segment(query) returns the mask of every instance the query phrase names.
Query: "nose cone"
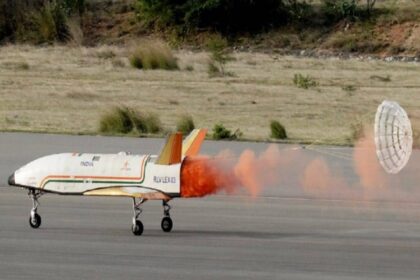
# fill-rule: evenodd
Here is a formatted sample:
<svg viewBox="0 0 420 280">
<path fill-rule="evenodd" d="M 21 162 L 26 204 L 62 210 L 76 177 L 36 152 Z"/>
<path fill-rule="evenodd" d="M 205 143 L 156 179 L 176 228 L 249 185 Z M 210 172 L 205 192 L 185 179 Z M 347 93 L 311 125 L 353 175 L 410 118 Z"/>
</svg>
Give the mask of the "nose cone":
<svg viewBox="0 0 420 280">
<path fill-rule="evenodd" d="M 9 176 L 8 183 L 10 186 L 14 186 L 15 185 L 15 181 L 14 172 L 13 174 Z"/>
</svg>

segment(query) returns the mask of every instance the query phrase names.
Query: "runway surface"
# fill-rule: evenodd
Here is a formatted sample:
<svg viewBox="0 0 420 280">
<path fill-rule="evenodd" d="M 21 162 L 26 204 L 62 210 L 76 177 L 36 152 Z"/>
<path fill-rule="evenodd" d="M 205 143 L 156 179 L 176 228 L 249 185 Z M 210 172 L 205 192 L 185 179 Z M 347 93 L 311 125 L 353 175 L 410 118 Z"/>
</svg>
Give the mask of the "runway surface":
<svg viewBox="0 0 420 280">
<path fill-rule="evenodd" d="M 0 141 L 0 279 L 251 279 L 420 279 L 420 205 L 415 198 L 409 202 L 396 200 L 358 201 L 332 197 L 318 198 L 308 196 L 292 182 L 266 189 L 259 198 L 252 199 L 242 195 L 220 195 L 199 199 L 180 199 L 171 201 L 174 232 L 164 233 L 160 228 L 162 210 L 159 202 L 146 202 L 142 216 L 145 229 L 143 236 L 133 236 L 130 229 L 132 216 L 131 201 L 125 198 L 76 197 L 48 195 L 42 197 L 39 211 L 43 219 L 41 228 L 35 231 L 29 227 L 28 220 L 31 203 L 24 190 L 6 187 L 7 176 L 20 166 L 42 155 L 60 152 L 112 152 L 127 151 L 141 153 L 157 153 L 162 144 L 162 139 L 146 139 L 86 136 L 71 136 L 13 133 L 1 133 Z M 220 142 L 205 142 L 203 152 L 214 155 L 226 147 L 238 153 L 248 148 L 258 152 L 267 148 L 267 144 Z M 350 161 L 325 155 L 324 159 L 331 165 L 341 169 L 348 180 L 357 181 Z M 302 151 L 311 159 L 331 149 L 352 155 L 352 148 L 325 148 L 318 151 Z M 401 181 L 406 184 L 417 185 L 412 181 Z M 408 166 L 409 170 L 414 171 L 416 166 Z"/>
</svg>

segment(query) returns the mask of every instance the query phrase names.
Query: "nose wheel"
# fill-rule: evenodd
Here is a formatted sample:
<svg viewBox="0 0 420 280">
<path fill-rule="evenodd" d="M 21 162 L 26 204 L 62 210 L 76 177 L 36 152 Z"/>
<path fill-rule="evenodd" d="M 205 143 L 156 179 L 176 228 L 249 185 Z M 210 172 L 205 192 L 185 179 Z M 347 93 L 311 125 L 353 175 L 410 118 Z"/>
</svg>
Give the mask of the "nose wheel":
<svg viewBox="0 0 420 280">
<path fill-rule="evenodd" d="M 164 216 L 161 222 L 161 227 L 164 232 L 169 232 L 172 230 L 173 226 L 173 222 L 171 218 L 170 217 L 170 212 L 171 206 L 166 202 L 168 201 L 163 200 L 162 203 L 164 211 Z"/>
<path fill-rule="evenodd" d="M 41 217 L 37 212 L 37 211 L 39 204 L 38 200 L 42 195 L 42 193 L 38 191 L 32 190 L 30 190 L 28 194 L 32 201 L 33 202 L 33 206 L 30 213 L 29 222 L 30 227 L 35 229 L 40 227 L 41 223 Z"/>
<path fill-rule="evenodd" d="M 139 217 L 142 212 L 142 210 L 141 206 L 146 200 L 142 198 L 140 198 L 138 202 L 136 198 L 133 198 L 133 212 L 134 212 L 132 228 L 132 233 L 137 236 L 142 235 L 144 229 L 143 224 L 140 220 Z"/>
</svg>

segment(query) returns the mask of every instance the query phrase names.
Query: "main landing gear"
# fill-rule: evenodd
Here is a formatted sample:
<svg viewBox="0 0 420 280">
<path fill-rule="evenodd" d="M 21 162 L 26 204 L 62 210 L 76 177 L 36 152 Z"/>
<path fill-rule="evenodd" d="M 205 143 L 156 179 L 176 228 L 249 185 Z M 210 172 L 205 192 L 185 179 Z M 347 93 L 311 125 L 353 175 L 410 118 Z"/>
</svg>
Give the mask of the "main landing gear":
<svg viewBox="0 0 420 280">
<path fill-rule="evenodd" d="M 134 213 L 132 227 L 132 231 L 134 235 L 142 235 L 144 228 L 143 224 L 140 220 L 139 217 L 142 212 L 142 210 L 141 205 L 147 200 L 143 198 L 137 199 L 138 198 L 133 198 L 133 211 Z M 164 232 L 169 232 L 172 230 L 173 226 L 173 222 L 170 216 L 170 211 L 171 207 L 168 203 L 168 201 L 163 200 L 162 202 L 164 218 L 163 216 L 161 223 L 161 227 Z"/>
<path fill-rule="evenodd" d="M 28 194 L 31 199 L 33 203 L 33 206 L 30 213 L 29 223 L 32 228 L 39 228 L 41 224 L 41 217 L 37 212 L 37 211 L 39 204 L 38 199 L 42 196 L 42 192 L 31 189 Z"/>
</svg>

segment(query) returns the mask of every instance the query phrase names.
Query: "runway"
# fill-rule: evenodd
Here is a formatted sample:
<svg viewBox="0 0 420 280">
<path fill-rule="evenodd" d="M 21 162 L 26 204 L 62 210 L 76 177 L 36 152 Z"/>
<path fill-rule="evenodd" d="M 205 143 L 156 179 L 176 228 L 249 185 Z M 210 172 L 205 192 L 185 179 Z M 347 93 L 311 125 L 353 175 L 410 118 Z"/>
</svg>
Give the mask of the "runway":
<svg viewBox="0 0 420 280">
<path fill-rule="evenodd" d="M 149 139 L 85 136 L 73 136 L 15 133 L 0 133 L 0 279 L 230 279 L 418 279 L 420 275 L 420 202 L 415 197 L 411 202 L 395 200 L 359 201 L 330 197 L 310 197 L 290 182 L 264 190 L 260 197 L 254 199 L 241 195 L 218 195 L 200 199 L 178 199 L 171 202 L 174 231 L 166 234 L 159 229 L 163 209 L 158 201 L 145 203 L 142 215 L 145 230 L 142 236 L 133 236 L 130 229 L 132 216 L 131 201 L 126 198 L 79 197 L 46 195 L 41 198 L 39 212 L 42 216 L 42 227 L 35 231 L 27 225 L 31 203 L 23 189 L 6 188 L 7 177 L 20 166 L 42 155 L 60 152 L 89 152 L 106 153 L 124 151 L 136 153 L 157 153 L 164 142 L 160 139 Z M 249 148 L 258 152 L 266 149 L 266 144 L 239 142 L 208 142 L 203 147 L 203 152 L 211 155 L 227 148 L 237 153 Z M 341 169 L 348 180 L 356 180 L 350 161 L 323 155 L 331 165 Z M 353 149 L 325 147 L 324 151 L 335 149 L 351 155 Z M 320 151 L 304 150 L 308 158 L 319 156 Z M 411 187 L 416 185 L 415 181 L 402 181 Z M 416 166 L 408 166 L 409 171 L 415 170 Z M 414 158 L 420 157 L 416 151 Z"/>
</svg>

